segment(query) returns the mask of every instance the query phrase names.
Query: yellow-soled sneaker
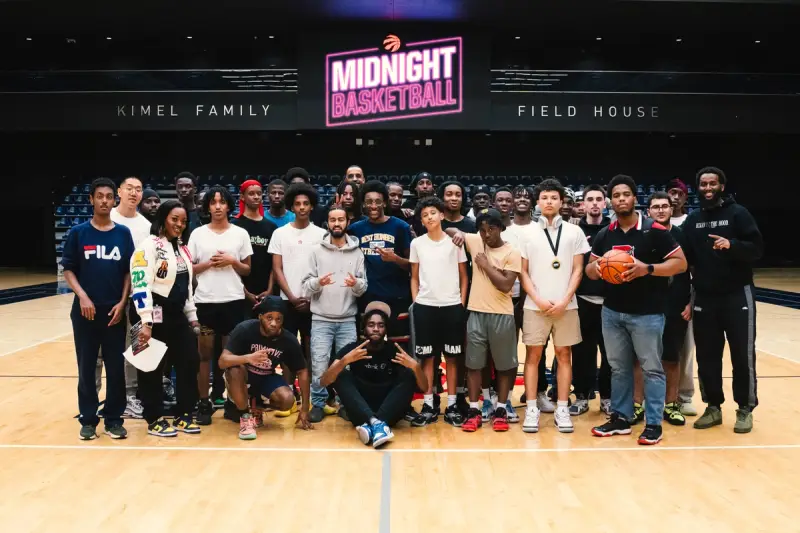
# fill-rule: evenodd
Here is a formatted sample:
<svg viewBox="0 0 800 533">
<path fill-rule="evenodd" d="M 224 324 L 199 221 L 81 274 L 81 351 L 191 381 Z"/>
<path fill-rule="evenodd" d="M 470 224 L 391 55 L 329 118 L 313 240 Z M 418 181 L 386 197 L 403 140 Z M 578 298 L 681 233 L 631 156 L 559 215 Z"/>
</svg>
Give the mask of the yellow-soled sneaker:
<svg viewBox="0 0 800 533">
<path fill-rule="evenodd" d="M 275 416 L 281 418 L 289 417 L 290 416 L 298 411 L 298 406 L 296 400 L 292 405 L 290 409 L 283 411 L 275 411 Z"/>
</svg>

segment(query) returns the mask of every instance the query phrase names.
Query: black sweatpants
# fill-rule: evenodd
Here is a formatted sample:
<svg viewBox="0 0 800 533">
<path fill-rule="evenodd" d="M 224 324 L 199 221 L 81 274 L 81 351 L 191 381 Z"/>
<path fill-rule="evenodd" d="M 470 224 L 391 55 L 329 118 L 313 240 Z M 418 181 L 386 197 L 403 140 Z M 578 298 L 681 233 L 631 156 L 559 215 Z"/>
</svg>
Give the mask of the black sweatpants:
<svg viewBox="0 0 800 533">
<path fill-rule="evenodd" d="M 409 407 L 416 389 L 416 382 L 412 372 L 401 372 L 392 384 L 385 386 L 373 385 L 365 383 L 355 378 L 350 371 L 345 369 L 339 375 L 334 386 L 352 424 L 358 426 L 368 422 L 373 416 L 391 426 L 396 425 L 403 417 Z"/>
<path fill-rule="evenodd" d="M 105 425 L 122 424 L 122 415 L 126 406 L 124 367 L 124 357 L 126 329 L 126 321 L 124 315 L 117 325 L 108 327 L 110 307 L 96 306 L 95 318 L 92 322 L 81 316 L 80 306 L 76 297 L 70 315 L 72 325 L 78 365 L 78 400 L 81 424 L 96 426 L 100 423 L 97 414 L 99 403 L 95 378 L 98 355 L 101 349 L 106 373 L 106 399 L 104 407 Z"/>
<path fill-rule="evenodd" d="M 584 395 L 587 399 L 593 391 L 598 377 L 597 368 L 597 352 L 599 347 L 601 358 L 599 378 L 599 387 L 600 397 L 604 399 L 611 399 L 611 370 L 609 365 L 603 340 L 601 314 L 602 304 L 594 304 L 582 298 L 577 297 L 582 342 L 572 347 L 573 386 L 576 395 Z"/>
<path fill-rule="evenodd" d="M 756 310 L 753 286 L 748 285 L 728 294 L 721 295 L 697 293 L 695 297 L 693 326 L 698 370 L 698 374 L 706 402 L 713 406 L 720 406 L 724 401 L 722 371 L 723 365 L 722 360 L 726 336 L 729 346 L 733 371 L 733 385 L 734 401 L 742 408 L 754 409 L 758 405 L 755 344 L 756 332 Z"/>
<path fill-rule="evenodd" d="M 138 370 L 139 394 L 144 410 L 143 417 L 150 424 L 163 417 L 163 391 L 162 378 L 165 366 L 170 365 L 176 370 L 176 385 L 177 413 L 191 415 L 198 398 L 197 375 L 199 368 L 199 357 L 196 337 L 182 311 L 169 314 L 164 310 L 164 322 L 153 326 L 152 337 L 164 342 L 168 348 L 158 367 L 149 373 Z"/>
</svg>

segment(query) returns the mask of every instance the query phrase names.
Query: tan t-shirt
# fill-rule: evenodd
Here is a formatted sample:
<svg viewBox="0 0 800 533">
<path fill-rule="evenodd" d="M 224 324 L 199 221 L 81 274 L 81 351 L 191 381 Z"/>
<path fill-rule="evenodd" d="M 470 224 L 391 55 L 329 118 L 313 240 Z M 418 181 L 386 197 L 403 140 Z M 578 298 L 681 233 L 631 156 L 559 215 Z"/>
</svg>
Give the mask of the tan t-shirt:
<svg viewBox="0 0 800 533">
<path fill-rule="evenodd" d="M 467 310 L 489 313 L 510 315 L 514 314 L 511 292 L 503 293 L 497 289 L 486 274 L 477 264 L 473 263 L 472 281 Z M 507 243 L 498 248 L 492 248 L 485 246 L 479 234 L 464 234 L 468 253 L 473 257 L 479 253 L 485 253 L 490 263 L 496 268 L 517 273 L 521 272 L 521 254 L 511 244 Z"/>
</svg>

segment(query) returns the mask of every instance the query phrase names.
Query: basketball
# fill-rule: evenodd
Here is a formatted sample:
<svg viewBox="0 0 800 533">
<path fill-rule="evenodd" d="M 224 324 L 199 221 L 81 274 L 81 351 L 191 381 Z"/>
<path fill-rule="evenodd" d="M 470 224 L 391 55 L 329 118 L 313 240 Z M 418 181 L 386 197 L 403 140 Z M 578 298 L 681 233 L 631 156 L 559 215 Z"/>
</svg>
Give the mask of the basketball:
<svg viewBox="0 0 800 533">
<path fill-rule="evenodd" d="M 393 34 L 389 34 L 383 41 L 384 49 L 388 51 L 393 53 L 398 51 L 400 47 L 401 43 L 399 37 Z"/>
<path fill-rule="evenodd" d="M 628 252 L 621 250 L 610 250 L 599 259 L 599 266 L 602 278 L 607 282 L 613 284 L 621 284 L 625 281 L 620 275 L 628 269 L 624 265 L 635 262 L 633 258 Z"/>
</svg>

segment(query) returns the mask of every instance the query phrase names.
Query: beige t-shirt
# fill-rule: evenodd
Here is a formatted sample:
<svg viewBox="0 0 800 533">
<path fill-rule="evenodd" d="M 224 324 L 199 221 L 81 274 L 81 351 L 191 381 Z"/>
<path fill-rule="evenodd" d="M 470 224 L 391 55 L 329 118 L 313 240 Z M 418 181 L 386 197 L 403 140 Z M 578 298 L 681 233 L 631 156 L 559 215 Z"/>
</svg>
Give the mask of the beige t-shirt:
<svg viewBox="0 0 800 533">
<path fill-rule="evenodd" d="M 483 270 L 473 260 L 472 282 L 468 304 L 468 310 L 487 313 L 510 315 L 514 314 L 511 292 L 503 293 L 496 288 Z M 499 248 L 492 248 L 485 246 L 479 234 L 464 234 L 467 250 L 473 258 L 480 253 L 485 253 L 491 265 L 499 269 L 519 273 L 521 269 L 521 257 L 520 252 L 507 242 Z"/>
</svg>

